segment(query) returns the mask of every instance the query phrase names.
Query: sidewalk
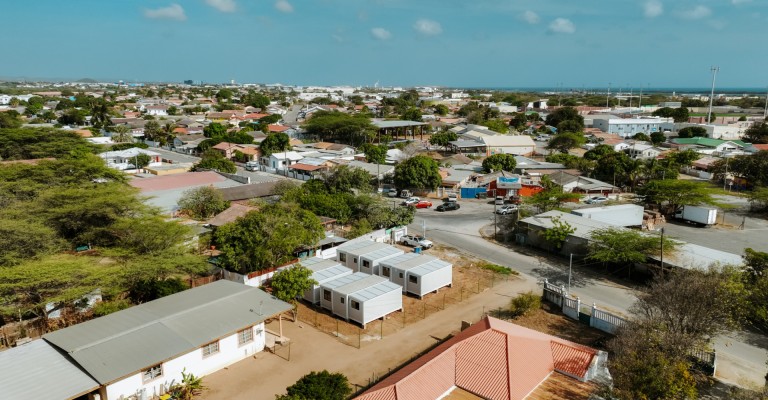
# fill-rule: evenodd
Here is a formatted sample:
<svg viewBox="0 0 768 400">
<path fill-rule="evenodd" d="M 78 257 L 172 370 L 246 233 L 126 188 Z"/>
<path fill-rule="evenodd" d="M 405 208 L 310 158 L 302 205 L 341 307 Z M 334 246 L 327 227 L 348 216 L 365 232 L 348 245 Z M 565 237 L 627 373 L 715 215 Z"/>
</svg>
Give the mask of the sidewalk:
<svg viewBox="0 0 768 400">
<path fill-rule="evenodd" d="M 462 319 L 475 323 L 481 318 L 484 311 L 508 305 L 511 298 L 520 293 L 539 289 L 535 282 L 518 279 L 499 284 L 443 311 L 438 312 L 376 342 L 366 344 L 360 349 L 345 345 L 331 336 L 302 323 L 283 322 L 283 335 L 291 339 L 290 362 L 268 352 L 263 352 L 204 378 L 204 385 L 209 388 L 201 398 L 207 400 L 227 400 L 235 398 L 274 399 L 275 395 L 285 393 L 285 389 L 307 373 L 324 369 L 345 374 L 354 387 L 366 386 L 372 376 L 380 376 L 397 367 L 460 328 Z M 287 355 L 287 349 L 282 349 L 280 355 Z M 276 330 L 274 325 L 269 329 Z"/>
</svg>

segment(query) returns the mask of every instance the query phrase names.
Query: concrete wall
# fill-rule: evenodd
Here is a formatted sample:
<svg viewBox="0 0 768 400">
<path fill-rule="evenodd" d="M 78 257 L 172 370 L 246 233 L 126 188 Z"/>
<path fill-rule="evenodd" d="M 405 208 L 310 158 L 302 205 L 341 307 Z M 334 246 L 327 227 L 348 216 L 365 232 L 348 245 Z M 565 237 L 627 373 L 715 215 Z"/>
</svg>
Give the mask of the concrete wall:
<svg viewBox="0 0 768 400">
<path fill-rule="evenodd" d="M 116 400 L 122 396 L 127 397 L 145 390 L 148 397 L 157 396 L 165 392 L 172 382 L 177 383 L 182 380 L 181 372 L 186 369 L 186 373 L 191 373 L 198 377 L 210 374 L 263 350 L 265 345 L 264 323 L 251 327 L 254 331 L 252 342 L 242 345 L 238 345 L 238 332 L 219 340 L 219 352 L 204 358 L 200 347 L 187 353 L 162 363 L 162 376 L 146 383 L 142 383 L 142 372 L 140 371 L 106 386 L 106 400 Z"/>
</svg>

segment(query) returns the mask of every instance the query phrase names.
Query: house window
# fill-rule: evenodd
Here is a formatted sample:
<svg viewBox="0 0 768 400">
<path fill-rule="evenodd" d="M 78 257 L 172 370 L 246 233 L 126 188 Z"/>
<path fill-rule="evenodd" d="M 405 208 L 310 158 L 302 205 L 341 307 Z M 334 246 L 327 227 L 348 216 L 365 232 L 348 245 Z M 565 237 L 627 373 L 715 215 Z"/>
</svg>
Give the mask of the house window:
<svg viewBox="0 0 768 400">
<path fill-rule="evenodd" d="M 345 301 L 344 297 L 340 297 L 340 303 L 343 304 L 345 303 Z"/>
<path fill-rule="evenodd" d="M 203 346 L 202 349 L 202 354 L 204 358 L 210 356 L 219 352 L 219 341 L 215 341 Z"/>
<path fill-rule="evenodd" d="M 329 301 L 331 301 L 331 291 L 327 290 L 324 290 L 323 292 L 323 296 L 324 300 Z"/>
<path fill-rule="evenodd" d="M 390 277 L 391 273 L 390 267 L 382 267 L 382 275 L 386 277 Z"/>
<path fill-rule="evenodd" d="M 351 300 L 350 304 L 353 309 L 358 310 L 360 309 L 360 303 L 354 300 Z"/>
<path fill-rule="evenodd" d="M 163 376 L 162 365 L 163 364 L 159 364 L 142 371 L 142 382 L 146 383 L 157 378 Z"/>
<path fill-rule="evenodd" d="M 399 273 L 399 278 L 402 279 L 403 277 L 404 276 L 402 272 Z"/>
<path fill-rule="evenodd" d="M 363 267 L 368 268 L 370 268 L 370 261 L 366 260 L 362 260 L 362 263 Z"/>
<path fill-rule="evenodd" d="M 356 264 L 358 263 L 358 259 L 356 258 L 357 257 L 353 258 L 353 263 Z"/>
<path fill-rule="evenodd" d="M 418 283 L 418 277 L 413 275 L 410 275 L 409 278 L 409 282 L 414 284 Z"/>
<path fill-rule="evenodd" d="M 339 261 L 342 262 L 346 262 L 346 253 L 339 253 Z"/>
<path fill-rule="evenodd" d="M 254 339 L 253 333 L 253 329 L 254 328 L 250 327 L 245 329 L 238 332 L 238 344 L 241 345 L 252 342 Z"/>
</svg>

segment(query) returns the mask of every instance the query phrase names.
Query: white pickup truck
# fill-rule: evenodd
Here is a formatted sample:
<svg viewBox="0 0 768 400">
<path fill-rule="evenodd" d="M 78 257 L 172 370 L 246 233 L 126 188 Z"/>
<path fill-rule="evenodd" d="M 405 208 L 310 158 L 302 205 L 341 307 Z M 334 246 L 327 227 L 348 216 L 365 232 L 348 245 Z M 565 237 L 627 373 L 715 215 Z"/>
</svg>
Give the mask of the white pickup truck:
<svg viewBox="0 0 768 400">
<path fill-rule="evenodd" d="M 406 235 L 401 238 L 401 243 L 408 246 L 415 247 L 420 247 L 423 249 L 428 249 L 432 247 L 433 243 L 421 236 L 415 235 Z"/>
</svg>

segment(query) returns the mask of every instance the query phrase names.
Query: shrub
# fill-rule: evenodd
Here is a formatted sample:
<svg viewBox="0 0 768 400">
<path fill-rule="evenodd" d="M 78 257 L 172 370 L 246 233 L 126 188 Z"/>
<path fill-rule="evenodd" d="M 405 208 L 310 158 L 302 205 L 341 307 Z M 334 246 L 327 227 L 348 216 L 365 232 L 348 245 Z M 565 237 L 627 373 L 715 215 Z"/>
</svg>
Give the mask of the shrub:
<svg viewBox="0 0 768 400">
<path fill-rule="evenodd" d="M 112 300 L 114 301 L 99 302 L 93 306 L 93 312 L 94 316 L 98 317 L 103 316 L 131 307 L 131 302 L 125 299 Z"/>
<path fill-rule="evenodd" d="M 535 294 L 529 291 L 529 292 L 521 294 L 511 300 L 510 309 L 511 314 L 515 317 L 523 316 L 541 308 L 541 296 Z"/>
<path fill-rule="evenodd" d="M 493 264 L 487 263 L 489 264 L 484 264 L 480 265 L 480 268 L 500 274 L 505 275 L 517 275 L 520 273 L 507 267 L 501 266 L 502 265 Z"/>
</svg>

